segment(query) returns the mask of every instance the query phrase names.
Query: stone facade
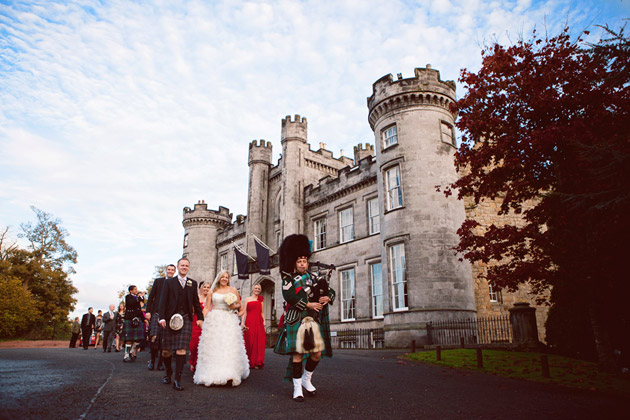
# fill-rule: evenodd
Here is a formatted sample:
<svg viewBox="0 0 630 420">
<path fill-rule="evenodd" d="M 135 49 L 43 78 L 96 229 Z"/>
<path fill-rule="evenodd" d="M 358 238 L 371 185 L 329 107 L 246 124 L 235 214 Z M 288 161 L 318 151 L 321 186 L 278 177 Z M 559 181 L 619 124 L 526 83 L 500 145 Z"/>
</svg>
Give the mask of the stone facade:
<svg viewBox="0 0 630 420">
<path fill-rule="evenodd" d="M 522 295 L 503 294 L 503 303 L 490 303 L 487 283 L 477 278 L 484 268 L 461 260 L 451 251 L 458 241 L 457 230 L 466 217 L 490 217 L 490 212 L 436 192 L 436 186 L 452 182 L 457 176 L 453 163 L 455 150 L 454 117 L 448 107 L 455 99 L 455 83 L 439 79 L 439 72 L 428 67 L 415 69 L 413 78 L 394 80 L 390 74 L 374 83 L 372 95 L 368 99 L 368 121 L 375 134 L 375 144 L 360 144 L 354 148 L 354 160 L 344 156 L 337 158 L 321 142 L 319 150 L 312 150 L 308 141 L 307 119 L 300 116 L 283 118 L 281 136 L 282 155 L 277 164 L 272 164 L 272 144 L 264 140 L 250 142 L 249 150 L 248 216 L 238 215 L 234 222 L 228 209 L 211 210 L 202 202 L 184 210 L 184 253 L 191 261 L 191 277 L 211 281 L 219 270 L 226 269 L 233 273 L 232 282 L 247 296 L 253 284 L 260 283 L 265 297 L 265 316 L 271 326 L 279 317 L 283 304 L 278 267 L 273 267 L 269 276 L 253 275 L 246 281 L 237 280 L 233 248 L 237 245 L 255 258 L 254 235 L 276 251 L 285 235 L 303 233 L 313 240 L 314 251 L 311 260 L 337 266 L 330 285 L 337 291 L 337 299 L 330 312 L 332 331 L 349 328 L 384 328 L 386 347 L 408 347 L 414 339 L 418 345 L 426 344 L 426 325 L 428 321 L 451 320 L 506 312 L 509 303 L 520 300 Z"/>
</svg>

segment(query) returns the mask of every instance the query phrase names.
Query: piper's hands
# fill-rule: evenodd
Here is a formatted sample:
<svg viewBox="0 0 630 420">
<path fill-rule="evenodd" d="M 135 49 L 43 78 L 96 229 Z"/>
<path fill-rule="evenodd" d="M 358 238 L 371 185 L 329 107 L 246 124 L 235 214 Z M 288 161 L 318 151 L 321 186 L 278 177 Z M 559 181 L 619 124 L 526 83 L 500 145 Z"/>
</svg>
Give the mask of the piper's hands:
<svg viewBox="0 0 630 420">
<path fill-rule="evenodd" d="M 165 320 L 161 320 L 160 319 L 159 324 L 162 328 L 165 328 L 166 326 L 166 322 Z"/>
<path fill-rule="evenodd" d="M 319 302 L 320 304 L 325 305 L 329 303 L 330 303 L 331 300 L 330 297 L 326 296 L 322 296 L 324 297 L 320 297 Z"/>
<path fill-rule="evenodd" d="M 314 310 L 318 312 L 323 308 L 323 305 L 320 303 L 314 302 L 310 302 L 306 305 L 308 309 Z"/>
</svg>

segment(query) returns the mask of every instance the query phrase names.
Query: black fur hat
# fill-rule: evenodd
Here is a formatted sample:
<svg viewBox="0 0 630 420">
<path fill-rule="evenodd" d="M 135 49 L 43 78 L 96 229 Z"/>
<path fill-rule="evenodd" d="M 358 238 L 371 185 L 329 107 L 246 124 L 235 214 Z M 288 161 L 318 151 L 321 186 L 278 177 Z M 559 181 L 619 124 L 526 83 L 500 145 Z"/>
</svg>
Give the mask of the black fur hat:
<svg viewBox="0 0 630 420">
<path fill-rule="evenodd" d="M 310 244 L 307 236 L 300 234 L 293 234 L 284 238 L 279 250 L 279 259 L 280 271 L 288 273 L 292 273 L 295 269 L 295 263 L 299 257 L 305 257 L 310 258 L 311 255 Z"/>
</svg>

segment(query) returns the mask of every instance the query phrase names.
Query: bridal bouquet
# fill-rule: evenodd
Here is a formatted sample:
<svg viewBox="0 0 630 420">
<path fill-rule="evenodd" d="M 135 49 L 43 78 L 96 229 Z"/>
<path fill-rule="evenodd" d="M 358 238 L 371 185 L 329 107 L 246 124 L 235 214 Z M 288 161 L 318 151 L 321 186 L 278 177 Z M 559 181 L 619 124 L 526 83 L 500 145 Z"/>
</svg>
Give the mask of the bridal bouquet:
<svg viewBox="0 0 630 420">
<path fill-rule="evenodd" d="M 231 293 L 227 293 L 224 298 L 225 303 L 229 306 L 236 302 L 237 300 L 237 298 L 235 294 Z"/>
</svg>

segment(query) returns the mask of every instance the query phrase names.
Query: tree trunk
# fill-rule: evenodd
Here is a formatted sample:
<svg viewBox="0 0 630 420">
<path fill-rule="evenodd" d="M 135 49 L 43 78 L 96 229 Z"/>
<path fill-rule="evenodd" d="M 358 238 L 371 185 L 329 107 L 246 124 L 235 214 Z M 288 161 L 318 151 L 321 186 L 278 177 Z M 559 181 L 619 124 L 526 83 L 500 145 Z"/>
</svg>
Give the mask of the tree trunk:
<svg viewBox="0 0 630 420">
<path fill-rule="evenodd" d="M 600 370 L 608 372 L 616 372 L 616 364 L 613 355 L 613 350 L 610 338 L 608 332 L 604 327 L 600 315 L 600 313 L 594 302 L 590 302 L 588 308 L 592 331 L 595 342 L 595 346 L 598 360 L 598 365 Z"/>
</svg>

